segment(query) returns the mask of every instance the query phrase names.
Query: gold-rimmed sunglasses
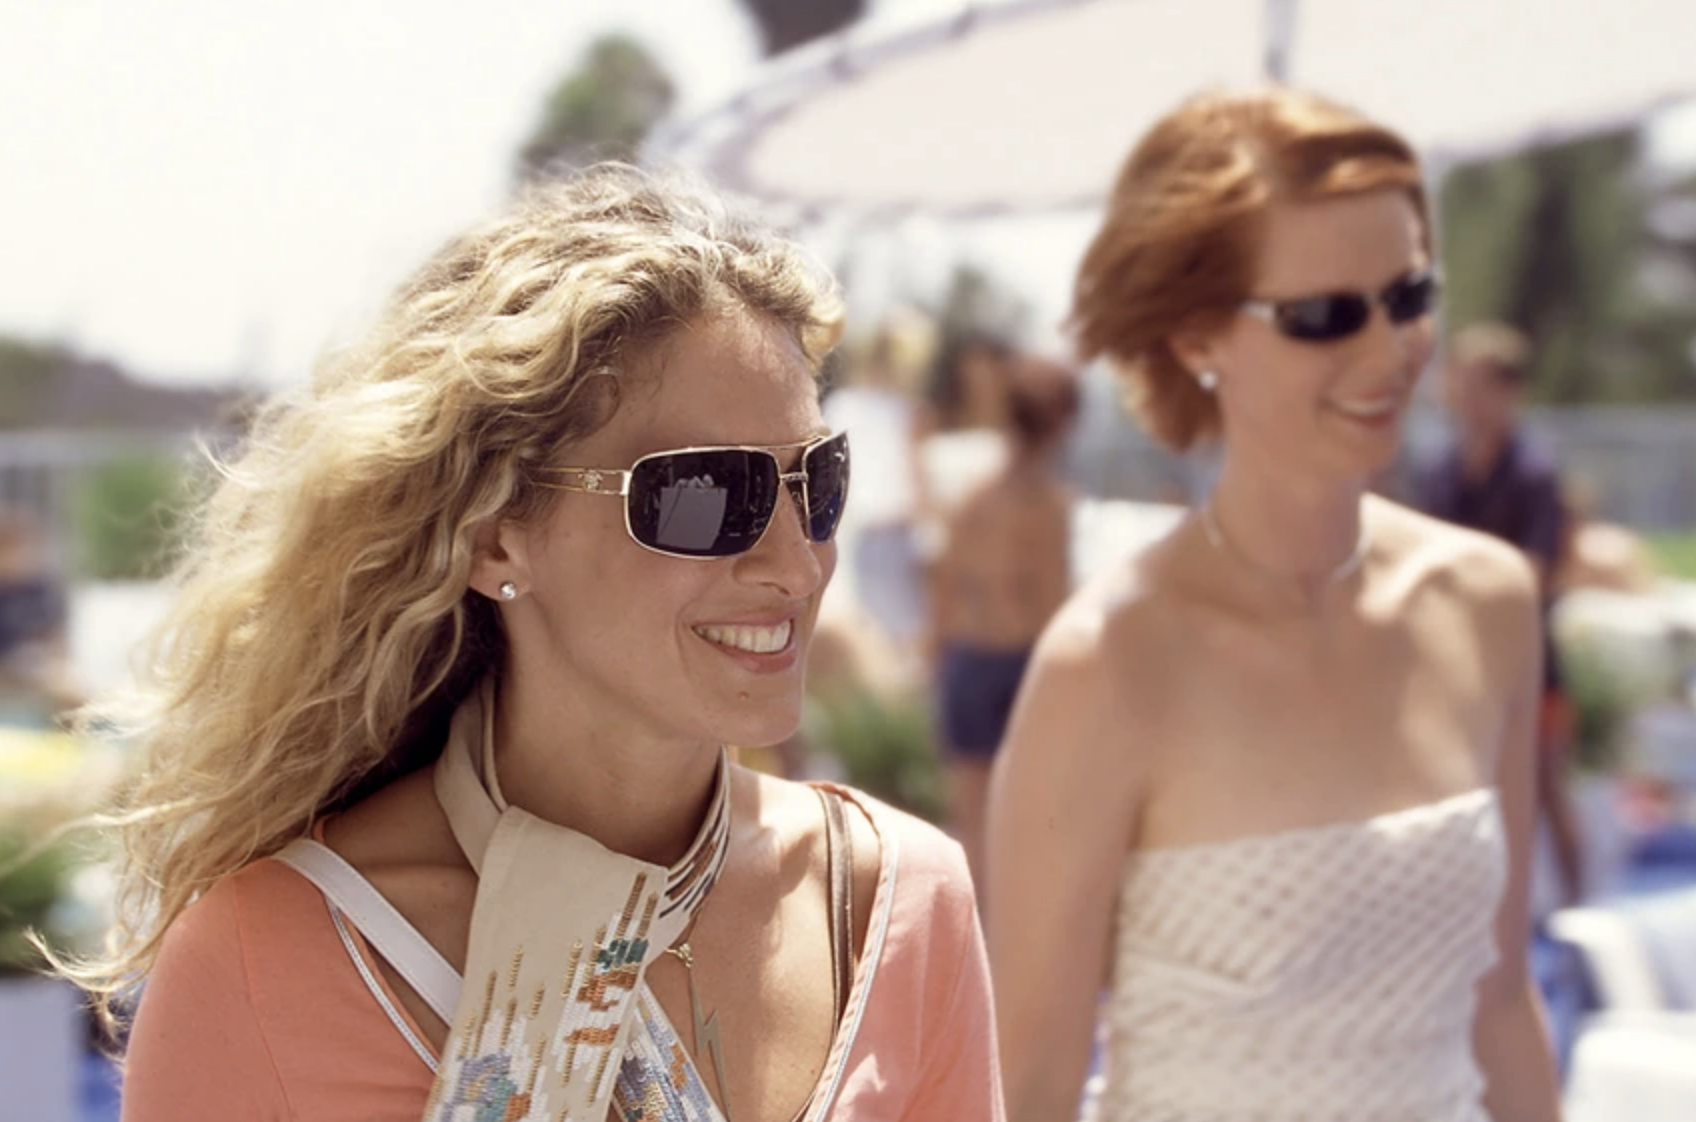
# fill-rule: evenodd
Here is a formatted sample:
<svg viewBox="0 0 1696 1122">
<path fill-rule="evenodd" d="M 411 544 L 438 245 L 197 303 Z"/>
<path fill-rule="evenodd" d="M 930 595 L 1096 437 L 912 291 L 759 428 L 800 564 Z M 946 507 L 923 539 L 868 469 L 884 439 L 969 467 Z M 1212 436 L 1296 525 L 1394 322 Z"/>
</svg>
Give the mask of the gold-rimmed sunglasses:
<svg viewBox="0 0 1696 1122">
<path fill-rule="evenodd" d="M 846 502 L 850 473 L 847 433 L 841 433 L 805 442 L 784 445 L 691 447 L 652 453 L 639 458 L 628 470 L 570 467 L 546 469 L 554 481 L 543 481 L 543 486 L 572 492 L 623 497 L 627 532 L 641 547 L 669 556 L 693 559 L 728 558 L 754 549 L 768 528 L 786 489 L 797 497 L 808 538 L 815 543 L 828 542 L 835 534 Z M 797 471 L 784 472 L 778 454 L 800 450 Z"/>
</svg>

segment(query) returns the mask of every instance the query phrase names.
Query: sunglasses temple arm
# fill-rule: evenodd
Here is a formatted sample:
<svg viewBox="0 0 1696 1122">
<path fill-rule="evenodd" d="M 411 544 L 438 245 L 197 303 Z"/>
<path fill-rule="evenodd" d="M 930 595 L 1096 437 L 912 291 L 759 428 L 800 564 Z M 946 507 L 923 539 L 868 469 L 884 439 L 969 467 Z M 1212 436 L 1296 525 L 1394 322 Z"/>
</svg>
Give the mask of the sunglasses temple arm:
<svg viewBox="0 0 1696 1122">
<path fill-rule="evenodd" d="M 620 496 L 628 496 L 633 474 L 629 471 L 615 470 L 568 468 L 553 469 L 552 474 L 563 477 L 560 482 L 541 481 L 542 486 L 553 489 L 579 493 Z"/>
</svg>

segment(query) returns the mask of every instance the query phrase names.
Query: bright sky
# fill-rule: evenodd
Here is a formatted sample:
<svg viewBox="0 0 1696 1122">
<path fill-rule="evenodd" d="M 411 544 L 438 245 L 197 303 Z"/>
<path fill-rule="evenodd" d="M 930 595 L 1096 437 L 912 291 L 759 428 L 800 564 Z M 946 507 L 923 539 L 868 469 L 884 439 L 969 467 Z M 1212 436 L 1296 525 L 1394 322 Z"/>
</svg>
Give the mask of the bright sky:
<svg viewBox="0 0 1696 1122">
<path fill-rule="evenodd" d="M 182 0 L 164 6 L 120 0 L 54 0 L 0 6 L 0 332 L 63 340 L 159 379 L 196 380 L 250 373 L 274 383 L 299 379 L 328 342 L 357 330 L 393 287 L 439 243 L 498 204 L 508 187 L 512 156 L 536 120 L 546 91 L 601 31 L 627 27 L 651 46 L 689 101 L 705 103 L 733 89 L 758 59 L 756 33 L 732 0 L 484 0 L 476 5 L 419 0 L 290 0 L 285 5 Z"/>
<path fill-rule="evenodd" d="M 736 88 L 758 63 L 755 33 L 734 0 L 487 0 L 475 6 L 436 0 L 291 0 L 287 5 L 178 0 L 168 7 L 123 0 L 49 0 L 0 5 L 0 332 L 64 341 L 162 381 L 195 381 L 243 375 L 278 384 L 302 379 L 324 347 L 356 331 L 398 282 L 440 242 L 496 205 L 507 189 L 512 156 L 537 117 L 544 94 L 598 34 L 622 27 L 644 39 L 677 81 L 687 107 L 705 107 Z M 939 284 L 955 254 L 968 251 L 1039 290 L 1039 315 L 1055 313 L 1089 222 L 1045 220 L 966 238 L 914 225 L 899 261 L 880 251 L 896 285 Z M 1696 154 L 1696 112 L 1686 112 L 1659 131 L 1668 153 Z M 877 0 L 876 9 L 935 7 L 938 0 Z"/>
</svg>

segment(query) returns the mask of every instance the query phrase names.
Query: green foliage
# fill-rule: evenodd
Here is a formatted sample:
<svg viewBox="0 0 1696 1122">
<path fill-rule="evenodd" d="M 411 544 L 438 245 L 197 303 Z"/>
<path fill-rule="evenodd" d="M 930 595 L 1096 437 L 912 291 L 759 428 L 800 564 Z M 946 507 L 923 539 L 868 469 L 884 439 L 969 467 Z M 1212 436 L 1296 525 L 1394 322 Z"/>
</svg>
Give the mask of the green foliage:
<svg viewBox="0 0 1696 1122">
<path fill-rule="evenodd" d="M 1668 578 L 1696 582 L 1696 531 L 1651 534 L 1647 536 L 1647 543 L 1663 572 Z"/>
<path fill-rule="evenodd" d="M 28 933 L 35 932 L 47 938 L 51 946 L 63 942 L 54 938 L 55 909 L 65 895 L 79 862 L 69 844 L 50 845 L 31 855 L 27 850 L 34 844 L 27 836 L 12 829 L 0 829 L 0 976 L 36 970 L 43 965 L 38 950 L 29 942 Z"/>
<path fill-rule="evenodd" d="M 542 119 L 519 155 L 519 178 L 533 178 L 554 170 L 585 165 L 604 159 L 634 161 L 647 132 L 668 112 L 675 98 L 674 85 L 657 62 L 638 41 L 622 34 L 602 37 L 590 46 L 582 63 L 553 89 L 544 106 Z"/>
<path fill-rule="evenodd" d="M 1528 160 L 1506 159 L 1456 168 L 1443 179 L 1439 202 L 1444 282 L 1444 301 L 1450 322 L 1459 325 L 1486 319 L 1499 319 L 1507 314 L 1506 299 L 1517 280 L 1523 236 L 1522 217 L 1528 213 L 1537 195 L 1537 179 Z"/>
<path fill-rule="evenodd" d="M 1562 651 L 1562 670 L 1569 696 L 1576 713 L 1574 762 L 1580 769 L 1597 773 L 1613 772 L 1620 760 L 1623 737 L 1628 719 L 1637 702 L 1637 692 L 1595 651 L 1581 647 Z"/>
<path fill-rule="evenodd" d="M 842 766 L 846 782 L 882 800 L 932 822 L 941 823 L 947 809 L 944 775 L 932 743 L 930 712 L 921 697 L 885 699 L 863 690 L 855 690 L 815 704 L 809 715 L 808 738 L 817 747 L 833 756 Z"/>
<path fill-rule="evenodd" d="M 1651 199 L 1639 172 L 1637 133 L 1622 131 L 1532 150 L 1498 160 L 1456 168 L 1445 178 L 1438 203 L 1446 274 L 1446 314 L 1451 328 L 1493 318 L 1525 329 L 1537 346 L 1533 371 L 1534 395 L 1543 402 L 1562 404 L 1696 400 L 1696 380 L 1688 348 L 1696 334 L 1696 310 L 1687 301 L 1669 300 L 1643 281 L 1653 244 L 1643 219 Z M 1684 269 L 1696 284 L 1696 255 L 1683 266 L 1663 251 L 1660 266 Z"/>
<path fill-rule="evenodd" d="M 41 964 L 40 953 L 29 941 L 32 932 L 55 951 L 77 954 L 94 949 L 110 925 L 112 899 L 108 841 L 87 828 L 89 815 L 103 805 L 125 772 L 129 754 L 114 743 L 85 744 L 66 733 L 0 724 L 0 974 L 36 969 Z"/>
<path fill-rule="evenodd" d="M 76 504 L 82 576 L 104 580 L 151 579 L 159 576 L 169 567 L 181 527 L 181 513 L 189 503 L 189 489 L 182 467 L 173 459 L 161 456 L 140 456 L 114 460 L 93 469 L 82 481 Z"/>
</svg>

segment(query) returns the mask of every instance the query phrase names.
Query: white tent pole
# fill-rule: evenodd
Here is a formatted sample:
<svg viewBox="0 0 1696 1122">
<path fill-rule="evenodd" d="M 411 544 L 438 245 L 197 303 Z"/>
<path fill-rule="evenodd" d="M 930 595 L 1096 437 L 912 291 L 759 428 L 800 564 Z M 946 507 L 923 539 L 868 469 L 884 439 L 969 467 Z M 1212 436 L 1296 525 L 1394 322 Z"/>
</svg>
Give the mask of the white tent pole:
<svg viewBox="0 0 1696 1122">
<path fill-rule="evenodd" d="M 1270 81 L 1287 84 L 1290 80 L 1292 55 L 1295 42 L 1299 0 L 1265 0 L 1265 43 L 1263 63 L 1263 76 Z"/>
</svg>

